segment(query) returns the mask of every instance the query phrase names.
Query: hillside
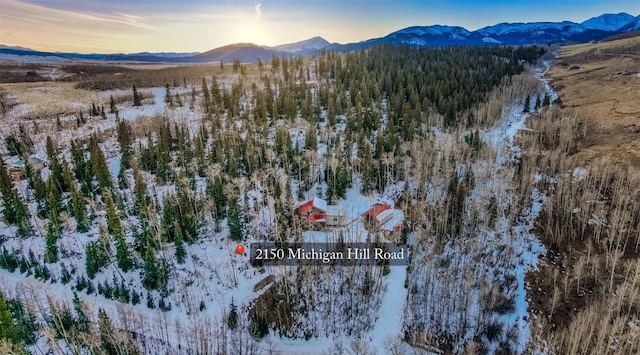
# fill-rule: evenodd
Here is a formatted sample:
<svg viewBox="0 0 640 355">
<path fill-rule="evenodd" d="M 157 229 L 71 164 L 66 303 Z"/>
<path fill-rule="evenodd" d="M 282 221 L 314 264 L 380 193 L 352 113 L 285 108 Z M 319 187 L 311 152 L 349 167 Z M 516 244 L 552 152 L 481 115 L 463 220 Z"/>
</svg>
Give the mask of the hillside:
<svg viewBox="0 0 640 355">
<path fill-rule="evenodd" d="M 531 149 L 523 155 L 523 165 L 537 165 L 540 172 L 537 178 L 538 184 L 554 186 L 538 219 L 535 233 L 549 251 L 540 261 L 538 270 L 527 275 L 532 297 L 530 308 L 536 319 L 537 336 L 548 339 L 547 347 L 560 353 L 637 353 L 639 346 L 637 342 L 640 298 L 640 287 L 637 276 L 640 269 L 639 248 L 640 184 L 640 104 L 636 94 L 640 88 L 639 37 L 592 44 L 564 46 L 558 49 L 557 58 L 547 73 L 551 85 L 559 95 L 557 110 L 548 114 L 534 115 L 529 122 L 534 133 L 523 136 L 521 143 Z"/>
<path fill-rule="evenodd" d="M 607 160 L 616 165 L 628 166 L 636 169 L 640 168 L 640 121 L 640 102 L 637 98 L 637 92 L 640 92 L 640 36 L 626 39 L 596 44 L 573 45 L 562 48 L 557 61 L 549 72 L 554 87 L 558 92 L 563 105 L 574 109 L 576 114 L 584 118 L 587 126 L 583 129 L 590 133 L 585 139 L 579 142 L 579 159 L 588 163 L 595 160 Z"/>
<path fill-rule="evenodd" d="M 272 49 L 247 43 L 201 54 L 208 65 L 69 63 L 4 63 L 0 102 L 0 353 L 102 354 L 434 354 L 637 354 L 640 350 L 640 160 L 638 38 L 566 46 L 394 46 L 392 40 L 491 38 L 531 29 L 529 24 L 502 24 L 476 35 L 462 28 L 446 26 L 412 27 L 390 36 L 388 44 L 346 54 L 326 50 L 314 56 L 273 55 Z M 269 57 L 256 64 L 242 63 L 240 52 Z M 325 43 L 316 39 L 283 47 L 288 51 Z M 583 32 L 577 24 L 544 24 L 560 34 L 566 26 Z M 217 57 L 233 54 L 233 66 L 218 62 Z"/>
<path fill-rule="evenodd" d="M 14 315 L 30 329 L 20 338 L 31 352 L 39 347 L 52 350 L 51 339 L 58 339 L 65 348 L 94 350 L 114 346 L 154 353 L 182 349 L 203 353 L 266 353 L 271 349 L 293 353 L 332 352 L 343 346 L 406 352 L 428 349 L 458 352 L 470 346 L 496 351 L 523 352 L 533 343 L 529 326 L 525 276 L 545 250 L 531 233 L 546 192 L 515 184 L 514 175 L 533 180 L 532 170 L 518 171 L 519 150 L 515 140 L 533 111 L 550 110 L 553 92 L 535 77 L 545 68 L 536 59 L 546 51 L 538 47 L 412 48 L 380 47 L 344 58 L 334 53 L 254 65 L 185 67 L 140 70 L 106 66 L 61 66 L 53 69 L 85 74 L 68 78 L 71 82 L 3 83 L 3 164 L 0 176 L 2 203 L 0 274 L 4 296 L 31 311 Z M 255 259 L 256 242 L 277 245 L 294 242 L 402 246 L 401 259 L 347 267 L 330 263 L 277 266 Z M 139 85 L 113 89 L 115 79 L 126 75 Z M 307 201 L 318 201 L 312 215 L 303 214 L 298 208 Z M 245 246 L 247 253 L 236 252 L 237 243 Z M 158 78 L 172 78 L 162 87 Z M 107 317 L 115 329 L 103 326 Z"/>
</svg>

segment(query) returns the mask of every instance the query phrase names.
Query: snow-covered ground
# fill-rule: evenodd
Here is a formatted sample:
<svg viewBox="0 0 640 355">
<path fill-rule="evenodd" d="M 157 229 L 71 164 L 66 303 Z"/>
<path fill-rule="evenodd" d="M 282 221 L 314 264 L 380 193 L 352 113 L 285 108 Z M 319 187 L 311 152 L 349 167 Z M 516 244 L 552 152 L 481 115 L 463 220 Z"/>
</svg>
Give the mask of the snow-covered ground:
<svg viewBox="0 0 640 355">
<path fill-rule="evenodd" d="M 112 263 L 102 268 L 92 282 L 94 289 L 99 284 L 121 282 L 141 297 L 139 305 L 124 304 L 95 293 L 79 292 L 80 298 L 96 315 L 99 308 L 106 310 L 117 327 L 145 334 L 166 349 L 191 348 L 191 338 L 205 320 L 215 324 L 224 324 L 232 303 L 237 307 L 241 318 L 246 319 L 250 306 L 263 291 L 253 292 L 254 285 L 267 276 L 285 277 L 285 269 L 270 267 L 260 270 L 250 266 L 248 256 L 234 253 L 236 242 L 229 241 L 226 223 L 222 220 L 220 233 L 212 231 L 214 222 L 208 221 L 197 243 L 186 246 L 188 258 L 184 264 L 176 264 L 174 254 L 174 246 L 170 243 L 160 254 L 170 265 L 169 293 L 165 294 L 157 291 L 147 292 L 141 285 L 141 276 L 139 270 L 123 273 Z M 332 334 L 340 333 L 347 320 L 363 319 L 362 324 L 350 324 L 349 329 L 360 329 L 358 337 L 375 349 L 383 349 L 387 341 L 398 341 L 402 328 L 402 318 L 407 291 L 404 286 L 407 268 L 393 265 L 389 274 L 381 277 L 372 297 L 356 306 L 362 314 L 355 314 L 334 323 L 328 322 L 322 307 L 334 307 L 334 318 L 339 319 L 341 311 L 327 289 L 309 287 L 326 297 L 318 302 L 318 309 L 299 322 L 300 329 L 313 329 L 314 336 L 310 339 L 290 339 L 272 334 L 262 341 L 246 340 L 264 351 L 275 348 L 288 353 L 308 353 L 331 352 L 332 347 L 338 346 Z M 99 240 L 97 224 L 87 233 L 75 233 L 72 224 L 66 226 L 58 243 L 60 251 L 66 255 L 59 262 L 46 264 L 55 283 L 47 282 L 15 272 L 0 270 L 1 287 L 9 297 L 26 297 L 43 309 L 48 308 L 46 297 L 69 304 L 72 297 L 72 285 L 81 277 L 88 278 L 85 271 L 85 247 L 89 242 Z M 358 185 L 348 190 L 346 198 L 337 202 L 346 214 L 346 226 L 325 232 L 304 232 L 305 241 L 337 240 L 341 234 L 346 242 L 364 242 L 369 235 L 359 216 L 375 203 L 382 202 L 393 204 L 393 198 L 403 189 L 403 183 L 389 186 L 385 194 L 370 196 L 360 195 Z M 130 101 L 118 106 L 119 117 L 126 121 L 134 121 L 144 117 L 164 116 L 176 122 L 201 122 L 201 111 L 183 107 L 168 108 L 165 102 L 166 88 L 139 89 L 153 97 L 145 100 L 142 107 L 132 107 Z M 66 149 L 70 140 L 113 129 L 116 125 L 114 114 L 108 113 L 106 120 L 93 118 L 74 132 L 60 131 L 56 134 L 67 159 L 71 158 Z M 264 190 L 257 184 L 246 191 L 250 201 L 250 208 L 258 211 L 259 219 L 257 229 L 270 226 L 274 223 L 273 202 L 265 202 Z M 42 237 L 33 237 L 25 239 L 9 238 L 3 245 L 8 251 L 19 250 L 25 256 L 31 250 L 39 261 L 45 251 Z M 122 155 L 112 137 L 102 137 L 106 140 L 99 145 L 107 158 L 108 168 L 114 181 L 118 179 Z M 344 281 L 355 282 L 353 287 L 360 287 L 364 268 L 353 274 L 348 267 L 335 275 L 317 282 L 324 287 L 332 288 Z M 151 192 L 161 202 L 166 194 L 176 189 L 169 186 L 150 186 Z M 120 316 L 128 312 L 134 318 L 150 325 L 146 330 L 138 329 Z M 294 128 L 289 131 L 295 144 L 304 145 L 304 128 Z M 73 275 L 69 285 L 61 282 L 64 268 Z M 172 309 L 164 312 L 156 308 L 161 297 Z M 0 223 L 3 235 L 14 235 L 15 230 Z M 122 222 L 127 227 L 138 225 L 136 218 L 129 217 Z M 317 154 L 327 154 L 327 143 L 320 143 Z M 147 309 L 146 298 L 151 297 L 156 305 L 155 309 Z M 116 90 L 111 93 L 115 96 L 128 95 L 128 91 Z M 105 222 L 104 211 L 98 211 L 98 221 Z M 236 336 L 228 329 L 223 332 L 230 340 Z M 349 345 L 353 337 L 346 336 L 340 342 Z M 185 93 L 191 89 L 172 89 L 172 93 Z M 337 132 L 344 131 L 345 122 L 337 124 Z M 62 121 L 73 121 L 76 117 L 62 117 Z M 199 179 L 196 184 L 204 189 L 204 183 Z M 127 235 L 127 240 L 133 244 L 133 236 Z M 39 147 L 40 155 L 45 156 L 43 147 Z M 33 203 L 30 208 L 35 215 L 36 207 Z M 45 232 L 44 226 L 39 226 L 40 234 Z M 231 86 L 228 82 L 220 81 L 221 85 Z M 19 115 L 19 105 L 13 113 Z M 246 325 L 239 332 L 247 332 Z M 211 337 L 221 334 L 204 334 Z"/>
<path fill-rule="evenodd" d="M 254 285 L 271 274 L 278 280 L 292 276 L 289 269 L 275 267 L 255 268 L 250 266 L 248 256 L 235 253 L 236 242 L 231 241 L 225 221 L 220 222 L 221 231 L 214 231 L 214 221 L 204 221 L 198 242 L 186 246 L 188 258 L 184 264 L 176 264 L 174 245 L 169 243 L 160 253 L 170 264 L 169 293 L 149 292 L 156 305 L 161 298 L 173 308 L 166 312 L 146 307 L 146 291 L 141 285 L 140 269 L 123 274 L 112 264 L 104 267 L 93 282 L 110 282 L 115 278 L 142 295 L 140 305 L 123 304 L 100 295 L 80 293 L 81 298 L 97 313 L 97 308 L 104 308 L 120 328 L 141 332 L 140 323 L 128 322 L 122 315 L 128 311 L 148 328 L 141 330 L 164 347 L 146 348 L 149 353 L 162 349 L 200 351 L 198 336 L 218 339 L 223 335 L 230 343 L 240 339 L 266 353 L 272 350 L 293 354 L 333 353 L 358 341 L 373 354 L 387 354 L 394 345 L 404 354 L 413 350 L 406 344 L 400 344 L 405 332 L 420 327 L 436 335 L 455 339 L 454 351 L 462 352 L 466 341 L 480 335 L 495 351 L 497 344 L 488 339 L 482 328 L 493 322 L 501 324 L 500 335 L 514 340 L 511 348 L 518 353 L 523 352 L 529 337 L 525 273 L 535 267 L 544 248 L 530 232 L 544 200 L 544 193 L 534 189 L 530 206 L 521 206 L 510 186 L 516 172 L 513 164 L 521 153 L 514 140 L 519 131 L 526 130 L 527 116 L 519 105 L 504 108 L 501 118 L 495 127 L 480 132 L 482 140 L 496 152 L 491 160 L 458 167 L 461 173 L 470 168 L 475 173 L 476 183 L 467 200 L 468 205 L 487 205 L 492 196 L 499 200 L 499 212 L 494 226 L 474 231 L 476 240 L 454 240 L 447 244 L 438 256 L 432 254 L 432 242 L 420 230 L 409 237 L 421 262 L 412 267 L 392 266 L 388 275 L 373 269 L 374 290 L 369 297 L 354 298 L 350 290 L 361 286 L 365 269 L 345 268 L 308 277 L 314 282 L 303 286 L 302 294 L 313 295 L 313 301 L 288 334 L 270 334 L 259 341 L 249 337 L 245 323 L 235 332 L 224 327 L 232 303 L 237 306 L 240 317 L 246 322 L 249 308 L 265 290 L 254 291 Z M 85 244 L 98 239 L 98 229 L 96 225 L 87 233 L 76 233 L 67 228 L 58 244 L 70 256 L 48 266 L 57 283 L 43 282 L 32 277 L 0 270 L 0 284 L 9 297 L 31 297 L 46 308 L 46 297 L 69 303 L 72 297 L 71 285 L 61 284 L 62 264 L 74 271 L 74 279 L 85 276 Z M 337 204 L 346 212 L 346 226 L 326 231 L 307 231 L 303 233 L 305 241 L 322 242 L 343 237 L 346 242 L 363 242 L 370 236 L 359 216 L 376 203 L 392 203 L 405 188 L 405 181 L 389 185 L 383 194 L 365 196 L 361 194 L 356 177 L 354 185 Z M 188 122 L 193 134 L 202 120 L 202 112 L 186 107 L 168 108 L 165 102 L 166 88 L 141 89 L 153 95 L 142 107 L 132 107 L 127 103 L 118 108 L 120 117 L 129 122 L 143 117 L 164 116 L 175 122 Z M 248 228 L 251 232 L 245 243 L 252 242 L 260 232 L 265 234 L 275 221 L 273 198 L 264 193 L 260 184 L 250 183 L 245 191 L 249 207 L 258 216 Z M 43 237 L 11 238 L 2 245 L 6 248 L 20 250 L 25 254 L 31 249 L 40 261 L 44 252 Z M 107 158 L 109 170 L 115 182 L 119 174 L 122 156 L 112 139 L 100 144 Z M 115 115 L 109 114 L 107 120 L 98 120 L 67 136 L 60 134 L 64 139 L 115 128 Z M 326 122 L 320 125 L 317 154 L 325 159 L 330 151 L 325 137 L 345 129 L 344 116 L 340 116 L 332 134 L 327 132 Z M 441 199 L 446 185 L 433 181 L 411 181 L 408 185 L 426 184 L 428 197 L 435 205 Z M 433 129 L 435 146 L 445 152 L 458 142 L 458 137 Z M 304 146 L 305 126 L 299 121 L 300 127 L 290 128 L 289 133 L 295 145 Z M 159 202 L 175 189 L 169 186 L 149 187 Z M 543 82 L 553 101 L 556 97 L 543 77 L 543 70 L 537 70 L 536 75 Z M 14 230 L 0 223 L 0 233 L 6 235 L 16 234 Z M 496 311 L 495 299 L 506 299 L 506 308 Z M 310 194 L 326 192 L 326 185 L 310 188 Z M 139 223 L 134 217 L 123 221 L 128 228 Z M 202 194 L 206 182 L 198 177 L 196 184 Z M 505 211 L 520 208 L 515 218 Z M 171 92 L 188 93 L 191 89 L 175 89 Z M 230 87 L 231 83 L 220 79 L 220 85 Z M 346 329 L 354 333 L 339 337 Z M 495 308 L 487 312 L 487 301 Z M 343 289 L 346 295 L 334 296 Z M 104 221 L 103 212 L 97 219 Z"/>
<path fill-rule="evenodd" d="M 530 338 L 527 292 L 525 282 L 525 274 L 536 267 L 539 256 L 545 253 L 544 247 L 532 233 L 535 221 L 542 208 L 545 198 L 544 193 L 534 188 L 530 200 L 517 197 L 513 185 L 520 150 L 515 141 L 517 134 L 526 129 L 527 113 L 523 113 L 523 105 L 516 104 L 503 108 L 501 118 L 494 127 L 480 131 L 481 140 L 496 152 L 488 161 L 477 161 L 471 166 L 475 177 L 475 185 L 466 201 L 467 205 L 479 207 L 480 215 L 474 217 L 467 211 L 467 219 L 479 218 L 482 224 L 472 227 L 466 224 L 460 237 L 446 243 L 442 252 L 434 255 L 432 247 L 433 239 L 427 230 L 418 235 L 424 242 L 416 247 L 413 258 L 422 258 L 424 264 L 416 264 L 409 276 L 410 288 L 418 291 L 409 293 L 408 310 L 404 326 L 408 332 L 428 332 L 436 337 L 447 338 L 452 344 L 454 353 L 463 352 L 468 342 L 478 338 L 488 346 L 490 352 L 496 351 L 503 339 L 508 339 L 507 347 L 515 353 L 523 353 Z M 436 141 L 435 147 L 450 147 L 458 138 L 438 130 L 433 130 Z M 489 216 L 488 206 L 493 197 L 497 202 L 497 215 L 493 224 L 485 222 Z M 442 193 L 432 193 L 427 196 L 435 203 L 442 198 Z M 545 81 L 545 89 L 552 99 L 556 96 Z M 468 167 L 458 166 L 458 173 L 461 178 Z M 536 77 L 542 78 L 543 69 L 536 69 Z"/>
</svg>

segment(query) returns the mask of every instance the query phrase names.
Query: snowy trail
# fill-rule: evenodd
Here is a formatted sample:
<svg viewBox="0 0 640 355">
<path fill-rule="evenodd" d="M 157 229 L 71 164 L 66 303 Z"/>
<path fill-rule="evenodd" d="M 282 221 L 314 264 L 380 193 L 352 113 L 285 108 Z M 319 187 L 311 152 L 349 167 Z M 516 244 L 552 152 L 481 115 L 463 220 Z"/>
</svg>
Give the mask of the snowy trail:
<svg viewBox="0 0 640 355">
<path fill-rule="evenodd" d="M 370 333 L 370 338 L 371 343 L 376 350 L 385 349 L 387 339 L 392 341 L 402 337 L 402 329 L 406 304 L 407 290 L 404 285 L 407 273 L 405 266 L 396 266 L 391 268 L 391 272 L 387 277 L 387 288 L 386 293 L 380 306 L 380 315 L 373 330 Z M 382 354 L 384 351 L 378 353 Z"/>
<path fill-rule="evenodd" d="M 519 132 L 528 130 L 526 122 L 531 114 L 523 112 L 524 104 L 505 105 L 497 122 L 493 127 L 479 131 L 485 145 L 492 147 L 495 152 L 494 157 L 456 166 L 463 171 L 473 169 L 474 182 L 466 202 L 471 209 L 466 209 L 467 218 L 474 218 L 474 213 L 479 213 L 480 220 L 486 220 L 487 212 L 481 210 L 494 200 L 496 204 L 494 222 L 473 227 L 465 226 L 474 238 L 459 238 L 447 242 L 442 251 L 436 255 L 429 254 L 430 247 L 419 248 L 414 251 L 414 258 L 423 258 L 425 262 L 416 266 L 409 276 L 410 288 L 417 288 L 418 292 L 409 294 L 404 326 L 411 332 L 421 329 L 427 329 L 443 339 L 450 338 L 454 353 L 463 353 L 467 343 L 480 335 L 490 353 L 497 351 L 501 341 L 506 340 L 508 348 L 515 353 L 523 353 L 530 338 L 526 274 L 537 267 L 538 257 L 545 253 L 545 248 L 531 232 L 546 196 L 534 187 L 529 205 L 522 206 L 522 202 L 530 200 L 521 198 L 515 188 L 514 181 L 520 178 L 516 173 L 516 164 L 520 159 L 521 149 L 515 142 Z M 457 137 L 435 129 L 435 146 L 443 149 L 459 142 Z M 492 324 L 500 328 L 497 338 L 489 339 L 483 335 Z M 487 301 L 487 297 L 500 297 L 502 304 Z M 541 80 L 544 67 L 536 70 L 536 77 Z M 434 195 L 428 202 L 438 204 L 439 195 Z M 547 91 L 551 88 L 545 85 Z"/>
<path fill-rule="evenodd" d="M 406 266 L 391 266 L 391 273 L 385 277 L 386 289 L 383 299 L 378 308 L 379 316 L 373 329 L 366 334 L 366 340 L 362 341 L 369 346 L 370 354 L 387 354 L 389 345 L 393 342 L 401 338 L 406 302 L 407 291 L 404 286 L 406 275 Z M 299 339 L 287 339 L 269 334 L 261 343 L 262 350 L 269 351 L 269 345 L 276 344 L 277 352 L 283 354 L 320 354 L 331 353 L 335 344 L 340 343 L 348 349 L 354 339 L 349 337 L 339 336 L 332 338 L 314 338 L 309 340 Z"/>
<path fill-rule="evenodd" d="M 505 325 L 518 328 L 517 353 L 523 353 L 530 338 L 530 331 L 528 321 L 528 305 L 525 278 L 527 272 L 537 268 L 538 256 L 545 254 L 545 248 L 532 232 L 535 220 L 542 209 L 545 198 L 544 193 L 533 188 L 532 205 L 524 211 L 522 222 L 512 227 L 510 232 L 516 237 L 515 243 L 521 244 L 520 260 L 515 270 L 516 282 L 515 312 L 502 316 Z M 483 140 L 494 147 L 498 156 L 492 170 L 496 171 L 509 162 L 516 161 L 520 155 L 520 148 L 515 143 L 514 139 L 521 130 L 528 130 L 526 120 L 530 117 L 530 113 L 523 113 L 523 105 L 515 105 L 503 112 L 502 118 L 495 128 L 485 132 Z M 550 96 L 552 101 L 558 97 L 544 77 L 551 62 L 545 61 L 542 68 L 536 68 L 534 76 L 544 84 L 546 94 Z M 509 173 L 507 177 L 513 175 L 513 168 L 509 168 Z M 510 182 L 503 177 L 506 187 Z M 506 229 L 504 233 L 510 233 Z"/>
</svg>

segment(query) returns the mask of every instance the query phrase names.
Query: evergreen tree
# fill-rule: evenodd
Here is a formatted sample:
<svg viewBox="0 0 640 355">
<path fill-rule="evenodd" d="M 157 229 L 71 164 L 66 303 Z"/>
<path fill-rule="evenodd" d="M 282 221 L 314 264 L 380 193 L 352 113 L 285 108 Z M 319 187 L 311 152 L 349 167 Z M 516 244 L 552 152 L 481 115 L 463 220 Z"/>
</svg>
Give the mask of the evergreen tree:
<svg viewBox="0 0 640 355">
<path fill-rule="evenodd" d="M 148 206 L 149 200 L 148 190 L 141 173 L 135 165 L 133 171 L 134 180 L 134 184 L 135 210 L 138 215 Z"/>
<path fill-rule="evenodd" d="M 87 170 L 88 168 L 84 152 L 80 143 L 75 140 L 71 140 L 71 153 L 73 161 L 75 177 L 82 183 L 88 183 L 91 175 Z"/>
<path fill-rule="evenodd" d="M 59 238 L 59 232 L 53 221 L 49 221 L 47 229 L 46 240 L 46 246 L 44 258 L 44 263 L 53 263 L 58 261 L 58 253 L 57 242 Z"/>
<path fill-rule="evenodd" d="M 108 232 L 112 235 L 123 234 L 124 232 L 115 204 L 111 196 L 111 192 L 105 191 L 104 196 L 107 221 Z"/>
<path fill-rule="evenodd" d="M 85 264 L 87 275 L 90 279 L 93 279 L 100 268 L 106 265 L 109 261 L 109 255 L 106 250 L 100 242 L 96 241 L 92 241 L 87 244 L 85 248 Z"/>
<path fill-rule="evenodd" d="M 13 317 L 16 330 L 23 344 L 34 344 L 36 340 L 35 334 L 38 330 L 38 326 L 36 322 L 36 317 L 31 311 L 27 310 L 23 304 L 19 300 L 13 299 L 15 300 L 6 300 L 7 305 Z M 24 352 L 15 350 L 20 354 Z M 0 323 L 0 329 L 2 326 Z"/>
<path fill-rule="evenodd" d="M 25 151 L 25 148 L 20 140 L 12 135 L 8 135 L 5 139 L 5 146 L 9 154 L 9 155 L 18 156 L 22 156 Z"/>
<path fill-rule="evenodd" d="M 37 172 L 36 173 L 30 174 L 29 181 L 30 186 L 33 190 L 38 209 L 38 214 L 41 216 L 45 216 L 47 212 L 47 187 L 46 183 L 42 179 L 41 173 Z"/>
<path fill-rule="evenodd" d="M 131 299 L 131 303 L 134 305 L 136 305 L 140 303 L 140 294 L 134 291 Z"/>
<path fill-rule="evenodd" d="M 209 180 L 207 184 L 207 194 L 213 198 L 215 206 L 215 214 L 216 220 L 224 218 L 226 210 L 227 204 L 227 197 L 224 192 L 225 186 L 223 179 L 219 176 L 214 176 L 213 180 Z"/>
<path fill-rule="evenodd" d="M 525 100 L 524 105 L 523 112 L 526 113 L 530 112 L 530 95 L 527 95 L 526 99 Z"/>
<path fill-rule="evenodd" d="M 536 95 L 536 99 L 534 107 L 534 111 L 535 111 L 539 110 L 541 106 L 541 102 L 540 95 Z"/>
<path fill-rule="evenodd" d="M 117 140 L 119 144 L 122 155 L 120 165 L 120 171 L 122 172 L 130 168 L 130 163 L 132 154 L 132 150 L 131 146 L 134 140 L 131 125 L 124 121 L 119 121 L 117 125 Z"/>
<path fill-rule="evenodd" d="M 73 298 L 72 303 L 73 301 L 74 308 L 76 315 L 75 324 L 75 328 L 80 332 L 87 333 L 90 329 L 90 320 L 85 311 L 84 307 L 79 298 L 75 290 L 73 293 Z"/>
<path fill-rule="evenodd" d="M 2 194 L 3 199 L 6 199 L 6 197 L 11 195 L 13 187 L 13 183 L 8 173 L 7 172 L 7 168 L 2 159 L 0 159 L 0 194 Z"/>
<path fill-rule="evenodd" d="M 142 102 L 142 96 L 137 90 L 135 85 L 133 85 L 133 106 L 135 107 L 140 106 L 142 105 L 141 100 Z"/>
<path fill-rule="evenodd" d="M 167 84 L 169 83 L 165 84 L 166 91 L 165 93 L 165 97 L 164 101 L 167 106 L 172 107 L 173 107 L 173 103 L 172 94 L 171 95 L 169 84 Z"/>
<path fill-rule="evenodd" d="M 21 150 L 22 152 L 20 155 L 31 153 L 33 152 L 34 144 L 34 143 L 29 135 L 26 127 L 23 123 L 19 123 L 19 138 L 20 144 L 22 148 Z"/>
<path fill-rule="evenodd" d="M 74 181 L 72 170 L 68 163 L 66 159 L 64 159 L 62 165 L 62 179 L 63 191 L 71 191 L 71 188 Z"/>
<path fill-rule="evenodd" d="M 49 225 L 55 229 L 57 235 L 61 234 L 61 222 L 59 218 L 59 214 L 61 210 L 61 196 L 58 189 L 56 188 L 55 183 L 52 176 L 50 174 L 47 184 L 48 197 L 47 202 L 47 213 L 49 220 Z"/>
<path fill-rule="evenodd" d="M 155 307 L 154 300 L 150 292 L 147 292 L 147 307 L 150 309 L 154 309 Z"/>
<path fill-rule="evenodd" d="M 550 96 L 545 91 L 545 93 L 542 104 L 543 107 L 549 107 L 550 105 Z"/>
<path fill-rule="evenodd" d="M 106 159 L 102 150 L 95 139 L 92 139 L 92 143 L 90 145 L 90 151 L 91 165 L 100 189 L 101 190 L 107 189 L 112 187 L 112 178 L 107 164 Z"/>
<path fill-rule="evenodd" d="M 177 199 L 173 196 L 166 196 L 163 202 L 162 214 L 161 221 L 161 229 L 164 242 L 170 242 L 174 241 L 175 235 L 175 226 L 180 223 L 179 207 Z"/>
<path fill-rule="evenodd" d="M 116 247 L 116 257 L 118 266 L 123 272 L 127 272 L 133 268 L 133 262 L 129 248 L 124 237 L 122 233 L 118 233 L 114 235 Z"/>
<path fill-rule="evenodd" d="M 92 105 L 90 109 L 90 116 L 97 116 L 99 115 L 99 111 L 96 106 L 94 101 L 93 103 L 92 101 Z"/>
<path fill-rule="evenodd" d="M 189 108 L 193 110 L 195 107 L 197 93 L 195 87 L 192 87 L 191 96 L 191 98 L 189 104 Z"/>
<path fill-rule="evenodd" d="M 313 126 L 310 126 L 307 130 L 305 136 L 305 149 L 307 150 L 316 151 L 317 149 L 317 139 L 316 132 Z"/>
<path fill-rule="evenodd" d="M 166 288 L 168 277 L 169 275 L 167 266 L 165 260 L 157 260 L 153 254 L 154 253 L 147 253 L 144 258 L 143 274 L 142 279 L 142 283 L 144 287 L 150 290 L 162 290 Z"/>
<path fill-rule="evenodd" d="M 46 149 L 47 155 L 49 162 L 49 168 L 51 171 L 51 176 L 52 176 L 56 186 L 60 192 L 68 191 L 68 186 L 65 186 L 64 179 L 63 167 L 58 158 L 58 148 L 56 144 L 54 144 L 50 136 L 47 136 L 46 141 Z"/>
<path fill-rule="evenodd" d="M 236 305 L 235 305 L 232 300 L 231 307 L 230 312 L 229 312 L 227 320 L 227 324 L 230 329 L 234 330 L 237 328 L 238 322 L 238 316 L 237 309 Z"/>
<path fill-rule="evenodd" d="M 240 207 L 238 206 L 237 202 L 230 203 L 228 214 L 228 223 L 230 234 L 230 239 L 237 241 L 241 241 L 243 238 L 243 231 L 244 227 L 241 215 Z"/>
<path fill-rule="evenodd" d="M 115 101 L 112 95 L 110 97 L 110 113 L 114 114 L 118 111 L 117 110 L 116 106 Z"/>
<path fill-rule="evenodd" d="M 90 224 L 87 214 L 86 208 L 86 204 L 84 198 L 81 193 L 75 185 L 76 184 L 72 184 L 71 203 L 71 209 L 76 222 L 76 231 L 80 233 L 88 232 Z"/>
<path fill-rule="evenodd" d="M 0 158 L 0 194 L 2 198 L 3 206 L 3 214 L 6 224 L 12 224 L 16 223 L 16 215 L 14 201 L 15 203 L 16 198 L 14 197 L 16 194 L 13 189 L 13 183 L 7 172 L 6 167 L 3 160 Z"/>
<path fill-rule="evenodd" d="M 202 82 L 203 104 L 205 113 L 209 113 L 211 109 L 211 98 L 208 87 L 206 83 L 206 80 L 203 76 L 202 81 Z"/>
<path fill-rule="evenodd" d="M 497 200 L 495 196 L 491 196 L 487 207 L 488 217 L 488 226 L 493 229 L 498 216 L 498 204 Z"/>
<path fill-rule="evenodd" d="M 4 294 L 0 290 L 0 343 L 4 341 L 8 342 L 10 344 L 20 346 L 21 344 L 21 340 L 15 323 L 12 315 L 8 307 Z"/>
<path fill-rule="evenodd" d="M 26 237 L 32 235 L 33 231 L 29 219 L 30 219 L 30 215 L 26 205 L 22 201 L 15 192 L 14 199 L 14 206 L 16 215 L 17 235 L 22 237 Z"/>
<path fill-rule="evenodd" d="M 115 344 L 116 340 L 115 334 L 115 330 L 111 323 L 110 319 L 104 310 L 100 307 L 98 314 L 98 327 L 100 342 L 100 347 L 104 353 L 109 354 L 121 354 L 123 349 L 119 349 L 119 344 Z"/>
<path fill-rule="evenodd" d="M 183 264 L 185 262 L 186 252 L 184 245 L 184 242 L 182 234 L 182 230 L 179 223 L 175 223 L 175 234 L 174 238 L 175 246 L 175 253 L 176 259 L 179 264 Z"/>
<path fill-rule="evenodd" d="M 362 181 L 361 192 L 364 194 L 368 194 L 372 191 L 373 187 L 374 174 L 373 167 L 371 149 L 368 143 L 364 142 L 364 151 L 362 163 Z"/>
</svg>

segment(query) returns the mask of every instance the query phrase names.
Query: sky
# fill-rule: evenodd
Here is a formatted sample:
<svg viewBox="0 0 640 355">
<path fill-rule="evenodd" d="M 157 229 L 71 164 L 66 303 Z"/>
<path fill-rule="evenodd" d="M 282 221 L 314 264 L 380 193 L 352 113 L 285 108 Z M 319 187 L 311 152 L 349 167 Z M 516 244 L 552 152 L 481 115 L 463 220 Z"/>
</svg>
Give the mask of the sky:
<svg viewBox="0 0 640 355">
<path fill-rule="evenodd" d="M 89 53 L 176 52 L 202 52 L 232 43 L 245 42 L 271 46 L 299 41 L 315 36 L 321 36 L 331 42 L 348 43 L 384 36 L 401 28 L 419 25 L 457 25 L 472 30 L 502 22 L 565 21 L 580 22 L 603 13 L 626 12 L 634 16 L 640 15 L 640 0 L 357 0 L 175 0 L 169 1 L 147 0 L 0 0 L 0 44 L 25 47 L 37 50 Z"/>
</svg>

